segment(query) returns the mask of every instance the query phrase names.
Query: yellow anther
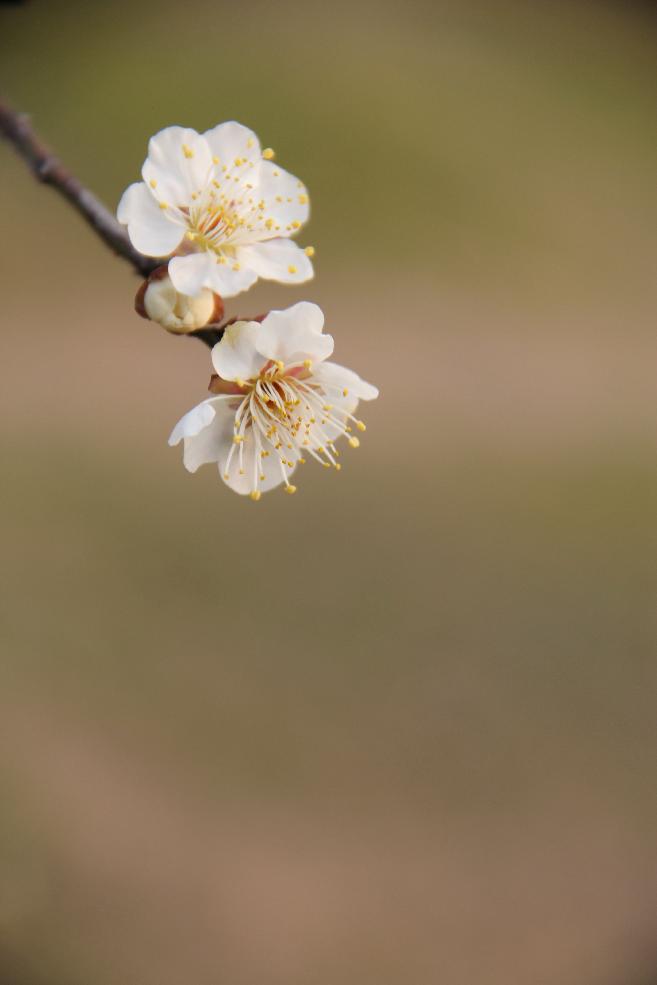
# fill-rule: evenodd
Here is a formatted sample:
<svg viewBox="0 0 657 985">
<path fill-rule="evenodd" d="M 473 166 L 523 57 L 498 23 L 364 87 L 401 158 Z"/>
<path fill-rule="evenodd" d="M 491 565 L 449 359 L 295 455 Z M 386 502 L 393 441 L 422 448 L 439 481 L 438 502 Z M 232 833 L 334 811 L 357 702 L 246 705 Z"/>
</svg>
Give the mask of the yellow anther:
<svg viewBox="0 0 657 985">
<path fill-rule="evenodd" d="M 261 473 L 259 477 L 260 479 L 260 481 L 265 481 L 266 476 L 265 475 Z"/>
<path fill-rule="evenodd" d="M 253 147 L 254 145 L 254 139 L 252 138 L 248 138 L 247 142 L 247 146 L 249 149 Z"/>
<path fill-rule="evenodd" d="M 220 162 L 220 160 L 218 156 L 213 156 L 212 160 L 213 164 L 218 165 Z"/>
<path fill-rule="evenodd" d="M 366 427 L 365 423 L 361 421 L 357 421 L 356 424 L 357 428 L 361 431 L 365 431 Z"/>
<path fill-rule="evenodd" d="M 329 462 L 322 462 L 323 467 L 327 468 L 331 468 L 331 463 Z"/>
<path fill-rule="evenodd" d="M 223 477 L 226 481 L 230 479 L 229 473 L 225 472 Z"/>
<path fill-rule="evenodd" d="M 323 410 L 325 411 L 329 411 L 334 408 L 332 404 L 327 404 L 323 406 Z"/>
<path fill-rule="evenodd" d="M 297 487 L 293 485 L 289 484 L 285 486 L 285 491 L 290 494 L 294 494 L 297 490 Z"/>
<path fill-rule="evenodd" d="M 187 231 L 186 236 L 190 241 L 194 241 L 194 238 L 195 240 L 197 234 L 191 231 Z"/>
<path fill-rule="evenodd" d="M 239 387 L 243 387 L 246 385 L 244 381 L 240 378 L 237 378 L 235 382 Z"/>
<path fill-rule="evenodd" d="M 301 223 L 297 220 L 296 220 L 291 223 L 293 229 L 298 229 L 301 227 Z"/>
<path fill-rule="evenodd" d="M 283 200 L 282 196 L 278 195 L 280 196 L 276 196 L 276 200 L 278 203 L 282 203 L 283 201 Z"/>
<path fill-rule="evenodd" d="M 307 359 L 303 361 L 303 364 L 305 368 L 310 369 L 312 368 L 312 360 L 308 359 Z"/>
<path fill-rule="evenodd" d="M 340 471 L 342 467 L 340 463 L 336 463 L 335 462 L 334 467 L 337 471 Z"/>
<path fill-rule="evenodd" d="M 267 229 L 270 230 L 273 228 L 274 224 L 274 220 L 270 218 L 266 220 L 264 224 Z"/>
<path fill-rule="evenodd" d="M 261 492 L 258 490 L 253 490 L 250 494 L 250 498 L 254 501 L 258 501 L 261 497 Z"/>
<path fill-rule="evenodd" d="M 241 435 L 234 435 L 233 440 L 234 444 L 239 444 L 243 442 L 245 438 Z"/>
<path fill-rule="evenodd" d="M 292 265 L 288 265 L 288 273 L 292 275 L 296 274 L 297 270 L 296 266 Z"/>
<path fill-rule="evenodd" d="M 299 457 L 298 462 L 303 465 L 306 464 L 306 459 L 304 458 L 300 458 Z"/>
<path fill-rule="evenodd" d="M 150 187 L 154 190 L 157 186 L 157 182 L 155 179 L 151 179 L 149 183 Z"/>
<path fill-rule="evenodd" d="M 304 251 L 306 256 L 310 258 L 312 258 L 315 254 L 315 248 L 312 246 L 307 246 Z"/>
<path fill-rule="evenodd" d="M 168 203 L 164 202 L 160 202 L 159 204 L 159 208 L 163 210 L 165 210 L 169 208 L 169 207 Z"/>
<path fill-rule="evenodd" d="M 245 473 L 244 469 L 240 469 L 239 471 L 239 475 L 244 475 Z"/>
<path fill-rule="evenodd" d="M 235 263 L 232 267 L 232 270 L 235 272 L 239 271 L 241 269 L 239 263 Z"/>
<path fill-rule="evenodd" d="M 349 445 L 354 448 L 358 448 L 360 444 L 360 442 L 358 438 L 354 436 L 354 437 L 349 438 L 348 441 Z"/>
<path fill-rule="evenodd" d="M 272 160 L 275 156 L 275 151 L 271 148 L 265 148 L 262 152 L 263 158 L 267 160 Z"/>
<path fill-rule="evenodd" d="M 215 188 L 219 189 L 221 186 L 220 182 L 219 182 L 215 179 L 213 179 L 212 183 Z"/>
<path fill-rule="evenodd" d="M 299 204 L 304 205 L 308 203 L 308 196 L 305 194 L 300 194 L 298 197 Z"/>
<path fill-rule="evenodd" d="M 194 157 L 194 151 L 187 145 L 183 143 L 182 148 L 185 158 L 190 159 Z"/>
<path fill-rule="evenodd" d="M 347 388 L 344 388 L 342 392 L 345 397 L 347 396 L 349 391 L 348 390 Z"/>
<path fill-rule="evenodd" d="M 284 365 L 283 361 L 279 360 L 274 360 L 274 364 L 280 372 L 284 369 Z"/>
<path fill-rule="evenodd" d="M 273 176 L 276 177 L 280 176 L 280 172 L 278 170 L 274 170 L 273 172 Z"/>
</svg>

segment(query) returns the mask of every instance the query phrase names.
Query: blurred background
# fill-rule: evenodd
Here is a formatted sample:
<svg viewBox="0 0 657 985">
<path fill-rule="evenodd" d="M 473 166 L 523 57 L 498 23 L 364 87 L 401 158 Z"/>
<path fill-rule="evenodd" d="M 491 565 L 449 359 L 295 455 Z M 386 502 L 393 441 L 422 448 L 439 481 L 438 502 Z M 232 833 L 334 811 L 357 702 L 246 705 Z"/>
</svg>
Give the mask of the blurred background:
<svg viewBox="0 0 657 985">
<path fill-rule="evenodd" d="M 657 546 L 657 87 L 657 13 L 653 4 L 550 1 L 277 2 L 35 0 L 0 10 L 0 88 L 88 186 L 113 208 L 126 184 L 137 179 L 150 134 L 173 122 L 204 129 L 231 117 L 251 126 L 309 186 L 314 214 L 300 241 L 316 246 L 316 279 L 301 291 L 267 284 L 228 303 L 228 314 L 252 314 L 307 298 L 323 304 L 341 361 L 381 387 L 381 400 L 362 408 L 369 429 L 338 475 L 308 465 L 294 498 L 272 492 L 256 505 L 227 491 L 211 466 L 190 477 L 166 442 L 174 421 L 205 396 L 211 362 L 203 344 L 169 335 L 132 312 L 137 279 L 51 190 L 38 186 L 7 144 L 0 146 L 1 415 L 2 472 L 0 632 L 0 983 L 10 985 L 649 985 L 657 984 L 657 638 L 655 550 Z"/>
</svg>

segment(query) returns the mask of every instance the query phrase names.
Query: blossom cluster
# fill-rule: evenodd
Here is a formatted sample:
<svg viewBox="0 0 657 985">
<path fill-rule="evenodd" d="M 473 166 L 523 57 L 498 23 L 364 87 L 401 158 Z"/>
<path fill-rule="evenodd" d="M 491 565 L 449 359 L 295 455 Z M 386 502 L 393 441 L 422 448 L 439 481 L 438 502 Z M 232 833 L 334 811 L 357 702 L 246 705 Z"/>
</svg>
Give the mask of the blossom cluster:
<svg viewBox="0 0 657 985">
<path fill-rule="evenodd" d="M 170 126 L 151 138 L 141 180 L 128 186 L 116 212 L 137 251 L 163 261 L 138 292 L 137 307 L 140 313 L 175 333 L 188 333 L 216 324 L 223 316 L 223 301 L 250 288 L 260 278 L 298 285 L 313 278 L 313 246 L 300 247 L 293 238 L 309 219 L 309 196 L 305 184 L 275 163 L 272 149 L 262 149 L 255 132 L 231 120 L 201 134 L 189 128 Z M 257 501 L 262 493 L 281 485 L 292 494 L 297 488 L 290 480 L 297 467 L 312 457 L 328 468 L 341 469 L 336 441 L 344 435 L 351 447 L 359 447 L 358 434 L 366 426 L 354 415 L 360 400 L 373 400 L 379 392 L 353 372 L 330 361 L 334 338 L 323 332 L 324 316 L 318 305 L 303 301 L 285 310 L 271 312 L 259 319 L 233 319 L 218 329 L 224 333 L 212 350 L 211 395 L 179 420 L 168 441 L 173 446 L 183 441 L 183 465 L 193 473 L 201 464 L 216 463 L 222 480 L 232 489 Z"/>
</svg>

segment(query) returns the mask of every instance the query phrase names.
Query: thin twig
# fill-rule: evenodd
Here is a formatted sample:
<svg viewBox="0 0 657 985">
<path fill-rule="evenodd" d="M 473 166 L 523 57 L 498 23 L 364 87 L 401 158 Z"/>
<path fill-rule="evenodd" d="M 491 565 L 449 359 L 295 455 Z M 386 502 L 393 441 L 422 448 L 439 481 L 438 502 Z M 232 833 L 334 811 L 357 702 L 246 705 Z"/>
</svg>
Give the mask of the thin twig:
<svg viewBox="0 0 657 985">
<path fill-rule="evenodd" d="M 139 275 L 146 277 L 163 261 L 144 256 L 133 247 L 125 229 L 95 195 L 90 191 L 71 173 L 36 135 L 27 116 L 17 112 L 0 98 L 0 134 L 8 140 L 27 164 L 37 180 L 52 187 L 65 198 L 92 228 L 104 243 L 117 255 L 128 261 Z M 224 331 L 218 326 L 212 325 L 188 334 L 212 347 L 221 337 Z"/>
<path fill-rule="evenodd" d="M 104 205 L 68 170 L 36 135 L 27 117 L 14 111 L 8 104 L 0 99 L 0 131 L 27 163 L 36 179 L 53 187 L 72 205 L 112 251 L 130 262 L 139 274 L 147 276 L 158 264 L 134 249 L 130 242 L 126 231 Z"/>
</svg>

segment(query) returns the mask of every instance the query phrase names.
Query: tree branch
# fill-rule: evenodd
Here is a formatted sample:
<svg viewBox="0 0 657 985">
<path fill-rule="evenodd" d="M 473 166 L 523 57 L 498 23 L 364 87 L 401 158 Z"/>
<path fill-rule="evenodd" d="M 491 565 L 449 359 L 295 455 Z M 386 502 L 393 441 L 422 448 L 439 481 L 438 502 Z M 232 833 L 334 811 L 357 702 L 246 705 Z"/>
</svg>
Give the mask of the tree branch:
<svg viewBox="0 0 657 985">
<path fill-rule="evenodd" d="M 37 180 L 54 188 L 82 217 L 108 247 L 117 255 L 128 261 L 139 275 L 146 277 L 163 261 L 144 256 L 132 246 L 126 230 L 96 196 L 90 191 L 71 173 L 36 135 L 27 116 L 12 109 L 4 100 L 0 99 L 0 134 L 9 141 L 28 166 Z M 189 334 L 211 347 L 219 341 L 224 330 L 218 325 L 210 325 Z"/>
</svg>

